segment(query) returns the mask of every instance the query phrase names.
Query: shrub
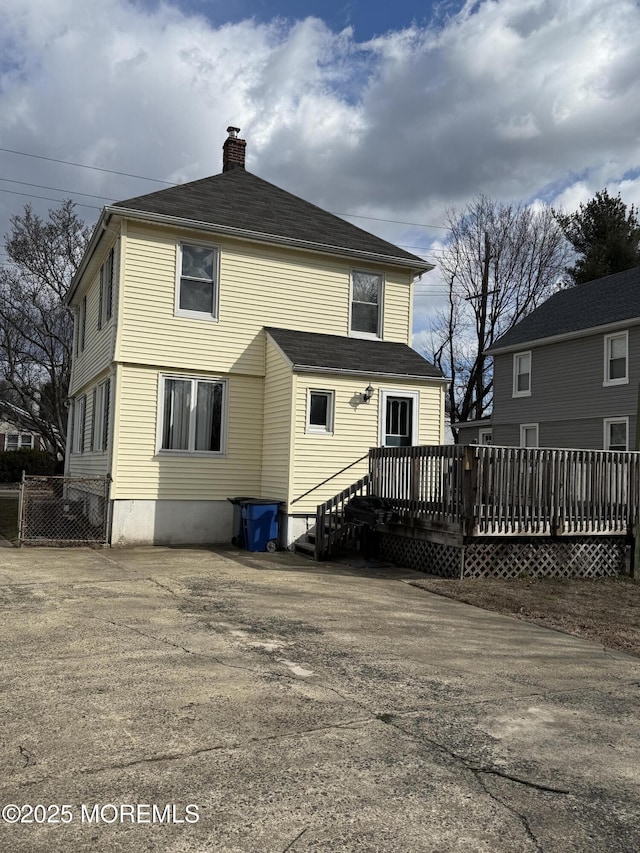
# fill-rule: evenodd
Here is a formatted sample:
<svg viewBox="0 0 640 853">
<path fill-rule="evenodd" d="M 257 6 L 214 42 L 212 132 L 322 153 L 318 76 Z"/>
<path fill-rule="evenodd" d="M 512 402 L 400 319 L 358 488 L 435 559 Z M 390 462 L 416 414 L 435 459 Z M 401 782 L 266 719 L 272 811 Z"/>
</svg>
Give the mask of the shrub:
<svg viewBox="0 0 640 853">
<path fill-rule="evenodd" d="M 0 453 L 0 483 L 15 483 L 21 480 L 23 469 L 27 474 L 40 475 L 52 475 L 58 472 L 58 464 L 50 454 L 45 451 L 26 449 Z"/>
</svg>

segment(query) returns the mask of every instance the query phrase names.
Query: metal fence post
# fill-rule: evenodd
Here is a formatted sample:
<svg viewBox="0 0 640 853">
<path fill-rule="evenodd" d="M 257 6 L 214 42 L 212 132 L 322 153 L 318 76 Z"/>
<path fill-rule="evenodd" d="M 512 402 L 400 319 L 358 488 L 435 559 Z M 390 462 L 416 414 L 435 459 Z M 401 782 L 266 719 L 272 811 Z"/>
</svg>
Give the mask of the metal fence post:
<svg viewBox="0 0 640 853">
<path fill-rule="evenodd" d="M 18 547 L 22 547 L 23 541 L 23 512 L 24 502 L 25 480 L 25 469 L 22 473 L 19 493 L 18 510 Z"/>
</svg>

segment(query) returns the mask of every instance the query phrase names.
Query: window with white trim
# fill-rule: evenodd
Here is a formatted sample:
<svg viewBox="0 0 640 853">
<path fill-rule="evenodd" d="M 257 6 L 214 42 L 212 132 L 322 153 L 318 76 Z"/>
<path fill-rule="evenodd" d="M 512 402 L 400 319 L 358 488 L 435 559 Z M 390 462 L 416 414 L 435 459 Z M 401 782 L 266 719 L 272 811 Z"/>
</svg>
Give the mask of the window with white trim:
<svg viewBox="0 0 640 853">
<path fill-rule="evenodd" d="M 178 249 L 178 274 L 176 304 L 176 314 L 200 319 L 209 318 L 217 319 L 218 309 L 218 262 L 219 252 L 215 246 L 191 243 L 180 243 Z"/>
<path fill-rule="evenodd" d="M 110 379 L 108 379 L 95 388 L 93 394 L 93 413 L 91 435 L 91 449 L 95 452 L 106 451 L 108 442 L 109 407 L 110 401 Z"/>
<path fill-rule="evenodd" d="M 213 380 L 175 376 L 162 376 L 160 386 L 159 439 L 159 450 L 163 452 L 195 452 L 221 455 L 224 451 L 226 408 L 226 382 L 222 380 Z"/>
<path fill-rule="evenodd" d="M 479 430 L 479 445 L 492 445 L 492 430 L 490 429 Z"/>
<path fill-rule="evenodd" d="M 78 314 L 78 322 L 77 326 L 78 332 L 78 347 L 79 351 L 83 351 L 85 347 L 87 306 L 87 298 L 85 294 L 80 304 Z"/>
<path fill-rule="evenodd" d="M 115 270 L 115 254 L 113 246 L 109 252 L 105 261 L 100 268 L 100 286 L 99 290 L 98 323 L 98 330 L 112 318 L 113 302 L 113 289 Z"/>
<path fill-rule="evenodd" d="M 334 403 L 334 391 L 318 390 L 311 389 L 308 391 L 306 432 L 316 434 L 333 434 Z"/>
<path fill-rule="evenodd" d="M 350 323 L 350 332 L 356 336 L 381 338 L 382 332 L 383 277 L 379 274 L 360 271 L 352 271 Z"/>
<path fill-rule="evenodd" d="M 84 395 L 74 400 L 73 409 L 72 436 L 72 453 L 79 454 L 84 452 L 84 441 L 86 410 L 86 396 Z"/>
<path fill-rule="evenodd" d="M 530 396 L 531 392 L 531 351 L 515 353 L 513 357 L 513 391 L 512 396 L 517 397 Z"/>
<path fill-rule="evenodd" d="M 10 433 L 6 435 L 5 451 L 16 451 L 22 449 L 34 449 L 34 436 L 29 433 Z"/>
<path fill-rule="evenodd" d="M 380 391 L 379 428 L 381 445 L 387 447 L 409 446 L 418 444 L 419 393 L 396 391 L 390 389 Z"/>
<path fill-rule="evenodd" d="M 520 446 L 524 448 L 537 448 L 539 444 L 539 428 L 537 423 L 532 424 L 520 424 Z"/>
<path fill-rule="evenodd" d="M 628 384 L 628 332 L 625 331 L 620 333 L 605 335 L 604 340 L 604 357 L 605 361 L 604 370 L 604 386 L 624 384 Z"/>
<path fill-rule="evenodd" d="M 625 451 L 629 450 L 628 437 L 629 424 L 627 417 L 604 419 L 604 449 L 611 451 Z"/>
</svg>

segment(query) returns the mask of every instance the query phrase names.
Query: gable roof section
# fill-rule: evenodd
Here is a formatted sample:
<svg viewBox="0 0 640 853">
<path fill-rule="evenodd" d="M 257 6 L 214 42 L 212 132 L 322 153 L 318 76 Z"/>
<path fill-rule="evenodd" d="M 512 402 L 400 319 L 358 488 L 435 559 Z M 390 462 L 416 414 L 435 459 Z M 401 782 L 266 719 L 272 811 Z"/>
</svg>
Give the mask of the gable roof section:
<svg viewBox="0 0 640 853">
<path fill-rule="evenodd" d="M 418 257 L 240 168 L 236 168 L 210 177 L 118 202 L 105 209 L 112 213 L 130 211 L 174 220 L 179 219 L 193 223 L 205 224 L 224 233 L 242 232 L 238 236 L 252 237 L 327 250 L 338 250 L 343 254 L 355 254 L 412 268 L 418 273 L 432 269 L 433 265 Z"/>
<path fill-rule="evenodd" d="M 376 374 L 409 378 L 444 379 L 441 371 L 405 344 L 298 331 L 269 327 L 264 328 L 295 369 L 306 372 L 322 372 L 360 374 Z"/>
<path fill-rule="evenodd" d="M 640 321 L 640 266 L 560 291 L 552 296 L 496 341 L 487 351 L 490 355 L 517 346 L 575 333 L 630 320 Z"/>
</svg>

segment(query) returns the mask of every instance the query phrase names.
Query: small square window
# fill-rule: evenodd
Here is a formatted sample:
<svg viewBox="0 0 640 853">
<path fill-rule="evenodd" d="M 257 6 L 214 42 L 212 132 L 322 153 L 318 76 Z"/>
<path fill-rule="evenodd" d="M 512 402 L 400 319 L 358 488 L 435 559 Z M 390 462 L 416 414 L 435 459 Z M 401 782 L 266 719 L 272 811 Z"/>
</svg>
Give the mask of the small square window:
<svg viewBox="0 0 640 853">
<path fill-rule="evenodd" d="M 329 434 L 333 432 L 333 409 L 334 393 L 330 391 L 310 390 L 308 396 L 308 404 L 307 425 L 306 430 L 309 433 L 324 434 Z"/>
<path fill-rule="evenodd" d="M 514 354 L 513 361 L 513 397 L 526 396 L 530 396 L 531 392 L 531 351 Z"/>
<path fill-rule="evenodd" d="M 537 448 L 539 444 L 538 428 L 538 424 L 522 424 L 520 427 L 520 446 L 524 448 Z"/>
<path fill-rule="evenodd" d="M 624 418 L 619 418 L 605 419 L 604 424 L 604 449 L 610 451 L 628 451 L 628 418 Z"/>
</svg>

